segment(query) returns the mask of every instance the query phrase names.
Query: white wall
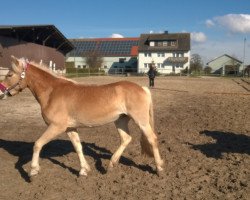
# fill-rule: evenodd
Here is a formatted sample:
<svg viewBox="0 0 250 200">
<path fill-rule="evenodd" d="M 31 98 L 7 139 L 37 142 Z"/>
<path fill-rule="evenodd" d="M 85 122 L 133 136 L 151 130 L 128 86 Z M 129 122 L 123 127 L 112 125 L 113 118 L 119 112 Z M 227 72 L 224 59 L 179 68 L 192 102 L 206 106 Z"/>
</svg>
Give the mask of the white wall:
<svg viewBox="0 0 250 200">
<path fill-rule="evenodd" d="M 6 74 L 8 73 L 9 69 L 10 68 L 6 68 L 0 67 L 0 80 L 3 80 L 4 79 Z"/>
<path fill-rule="evenodd" d="M 117 66 L 115 67 L 120 68 L 121 68 L 130 63 L 125 63 L 129 61 L 130 61 L 131 57 L 103 57 L 103 64 L 101 68 L 103 70 L 107 73 L 111 67 Z M 79 68 L 80 65 L 80 68 L 83 68 L 84 66 L 88 67 L 86 63 L 85 57 L 68 57 L 66 60 L 66 62 L 74 62 L 75 64 L 75 68 Z M 125 62 L 123 63 L 119 63 L 119 60 L 120 58 L 125 59 Z"/>
<path fill-rule="evenodd" d="M 152 64 L 150 63 L 154 62 L 158 72 L 165 74 L 173 73 L 173 64 L 166 62 L 165 62 L 168 57 L 173 57 L 173 52 L 165 53 L 163 53 L 164 56 L 162 57 L 162 53 L 159 52 L 159 56 L 158 53 L 151 53 L 151 57 L 147 57 L 144 53 L 139 53 L 138 58 L 138 73 L 146 73 L 149 69 L 149 68 L 148 64 Z M 190 64 L 190 51 L 186 52 L 185 52 L 183 56 L 188 58 L 188 62 L 183 65 L 183 67 L 175 67 L 175 73 L 179 73 L 184 69 L 187 67 L 189 68 Z M 147 67 L 145 67 L 145 65 L 146 63 Z"/>
<path fill-rule="evenodd" d="M 238 62 L 231 58 L 225 55 L 224 55 L 220 57 L 219 57 L 216 59 L 215 59 L 208 64 L 208 66 L 212 68 L 212 73 L 213 73 L 217 70 L 221 69 L 222 70 L 222 74 L 226 74 L 225 73 L 224 69 L 225 65 L 234 65 L 238 64 Z M 241 71 L 242 69 L 242 65 L 243 64 L 239 63 L 241 65 L 239 70 Z"/>
</svg>

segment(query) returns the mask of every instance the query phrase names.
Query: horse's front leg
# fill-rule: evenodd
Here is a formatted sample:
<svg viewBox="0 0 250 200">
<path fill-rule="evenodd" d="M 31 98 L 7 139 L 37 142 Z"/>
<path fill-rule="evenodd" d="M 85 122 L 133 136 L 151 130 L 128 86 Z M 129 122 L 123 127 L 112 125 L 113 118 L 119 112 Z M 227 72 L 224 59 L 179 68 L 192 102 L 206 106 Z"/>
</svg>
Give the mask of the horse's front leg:
<svg viewBox="0 0 250 200">
<path fill-rule="evenodd" d="M 60 134 L 64 132 L 65 132 L 66 128 L 62 126 L 51 124 L 50 124 L 46 131 L 43 134 L 35 143 L 33 149 L 33 155 L 31 163 L 31 170 L 29 175 L 32 176 L 37 175 L 40 169 L 39 162 L 39 158 L 40 152 L 43 146 L 53 139 L 54 138 Z"/>
</svg>

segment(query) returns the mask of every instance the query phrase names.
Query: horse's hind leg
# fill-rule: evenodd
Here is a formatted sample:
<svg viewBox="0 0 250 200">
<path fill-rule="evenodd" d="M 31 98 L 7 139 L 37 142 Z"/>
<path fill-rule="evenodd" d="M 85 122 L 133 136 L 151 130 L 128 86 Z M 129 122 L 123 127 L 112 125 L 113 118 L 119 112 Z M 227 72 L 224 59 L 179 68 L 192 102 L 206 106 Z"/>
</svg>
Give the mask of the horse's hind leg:
<svg viewBox="0 0 250 200">
<path fill-rule="evenodd" d="M 158 146 L 157 137 L 153 131 L 149 123 L 148 124 L 144 126 L 140 125 L 141 130 L 142 130 L 144 135 L 141 137 L 146 137 L 148 144 L 146 142 L 146 145 L 150 145 L 146 148 L 152 148 L 152 152 L 154 157 L 157 169 L 158 176 L 162 170 L 163 172 L 163 167 L 162 169 L 163 164 L 163 160 L 161 159 Z"/>
<path fill-rule="evenodd" d="M 76 129 L 69 129 L 68 128 L 67 133 L 72 143 L 77 154 L 79 158 L 81 169 L 79 173 L 79 175 L 82 175 L 87 176 L 87 172 L 91 171 L 90 170 L 90 167 L 87 162 L 83 154 L 82 147 L 79 136 Z"/>
<path fill-rule="evenodd" d="M 123 152 L 129 143 L 131 142 L 132 138 L 129 134 L 128 125 L 128 123 L 130 119 L 128 116 L 123 115 L 116 121 L 115 122 L 116 127 L 120 136 L 121 142 L 121 144 L 117 150 L 113 155 L 111 158 L 108 169 L 110 170 L 115 166 L 113 165 L 117 164 Z"/>
</svg>

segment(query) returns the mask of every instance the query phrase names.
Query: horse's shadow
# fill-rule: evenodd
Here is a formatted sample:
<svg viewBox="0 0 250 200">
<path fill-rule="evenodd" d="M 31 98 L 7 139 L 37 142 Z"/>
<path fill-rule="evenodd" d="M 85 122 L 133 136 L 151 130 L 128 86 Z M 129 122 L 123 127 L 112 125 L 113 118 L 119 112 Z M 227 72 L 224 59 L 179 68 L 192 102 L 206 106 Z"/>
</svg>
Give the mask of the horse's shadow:
<svg viewBox="0 0 250 200">
<path fill-rule="evenodd" d="M 223 153 L 237 153 L 250 155 L 250 137 L 246 135 L 242 134 L 238 134 L 230 132 L 212 131 L 205 130 L 201 132 L 200 133 L 200 134 L 205 135 L 211 137 L 217 141 L 214 143 L 198 144 L 190 144 L 191 146 L 194 150 L 198 150 L 200 151 L 208 157 L 213 157 L 211 158 L 219 159 L 223 158 Z"/>
<path fill-rule="evenodd" d="M 28 174 L 24 169 L 23 166 L 29 162 L 30 162 L 32 158 L 33 148 L 34 143 L 32 142 L 15 141 L 11 141 L 0 139 L 0 147 L 8 152 L 14 156 L 18 157 L 18 161 L 15 163 L 15 167 L 19 172 L 24 180 L 28 182 L 30 181 Z M 74 151 L 73 147 L 71 142 L 67 140 L 54 140 L 44 146 L 43 150 L 41 152 L 40 157 L 50 160 L 51 162 L 69 170 L 73 175 L 78 175 L 78 171 L 74 169 L 55 159 L 55 157 L 58 157 L 66 155 Z M 110 151 L 102 147 L 97 146 L 93 143 L 82 143 L 83 147 L 84 155 L 92 157 L 95 161 L 95 167 L 101 174 L 105 174 L 107 172 L 102 163 L 102 159 L 110 159 L 112 155 Z M 156 174 L 156 171 L 152 169 L 149 165 L 138 165 L 133 161 L 123 156 L 120 159 L 119 163 L 127 166 L 131 166 L 141 170 L 146 171 L 152 174 Z"/>
</svg>

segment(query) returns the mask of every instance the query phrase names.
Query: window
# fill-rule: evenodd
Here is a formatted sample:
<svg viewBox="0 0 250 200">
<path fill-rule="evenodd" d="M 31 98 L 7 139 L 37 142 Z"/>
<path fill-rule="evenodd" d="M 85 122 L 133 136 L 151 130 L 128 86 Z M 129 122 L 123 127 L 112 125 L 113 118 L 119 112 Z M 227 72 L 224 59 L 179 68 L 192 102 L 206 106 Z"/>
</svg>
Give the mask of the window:
<svg viewBox="0 0 250 200">
<path fill-rule="evenodd" d="M 179 68 L 183 68 L 183 64 L 179 63 L 178 63 L 174 65 L 176 66 L 174 67 Z"/>
<path fill-rule="evenodd" d="M 154 41 L 150 41 L 150 46 L 155 46 L 155 42 Z"/>
<path fill-rule="evenodd" d="M 179 57 L 184 57 L 184 53 L 179 53 Z"/>
<path fill-rule="evenodd" d="M 158 42 L 157 45 L 159 47 L 163 46 L 163 42 Z"/>
<path fill-rule="evenodd" d="M 168 46 L 168 42 L 166 41 L 164 41 L 163 44 L 164 48 L 166 46 Z"/>
<path fill-rule="evenodd" d="M 119 58 L 119 63 L 124 63 L 126 59 L 127 58 Z"/>
<path fill-rule="evenodd" d="M 170 45 L 172 46 L 176 46 L 176 41 L 171 41 Z"/>
<path fill-rule="evenodd" d="M 151 57 L 151 53 L 144 53 L 144 56 L 147 57 Z"/>
<path fill-rule="evenodd" d="M 184 57 L 184 53 L 173 53 L 173 57 Z"/>
<path fill-rule="evenodd" d="M 163 64 L 161 63 L 157 63 L 157 67 L 160 68 L 164 68 Z"/>
<path fill-rule="evenodd" d="M 157 53 L 158 57 L 165 57 L 165 54 L 163 53 Z"/>
</svg>

